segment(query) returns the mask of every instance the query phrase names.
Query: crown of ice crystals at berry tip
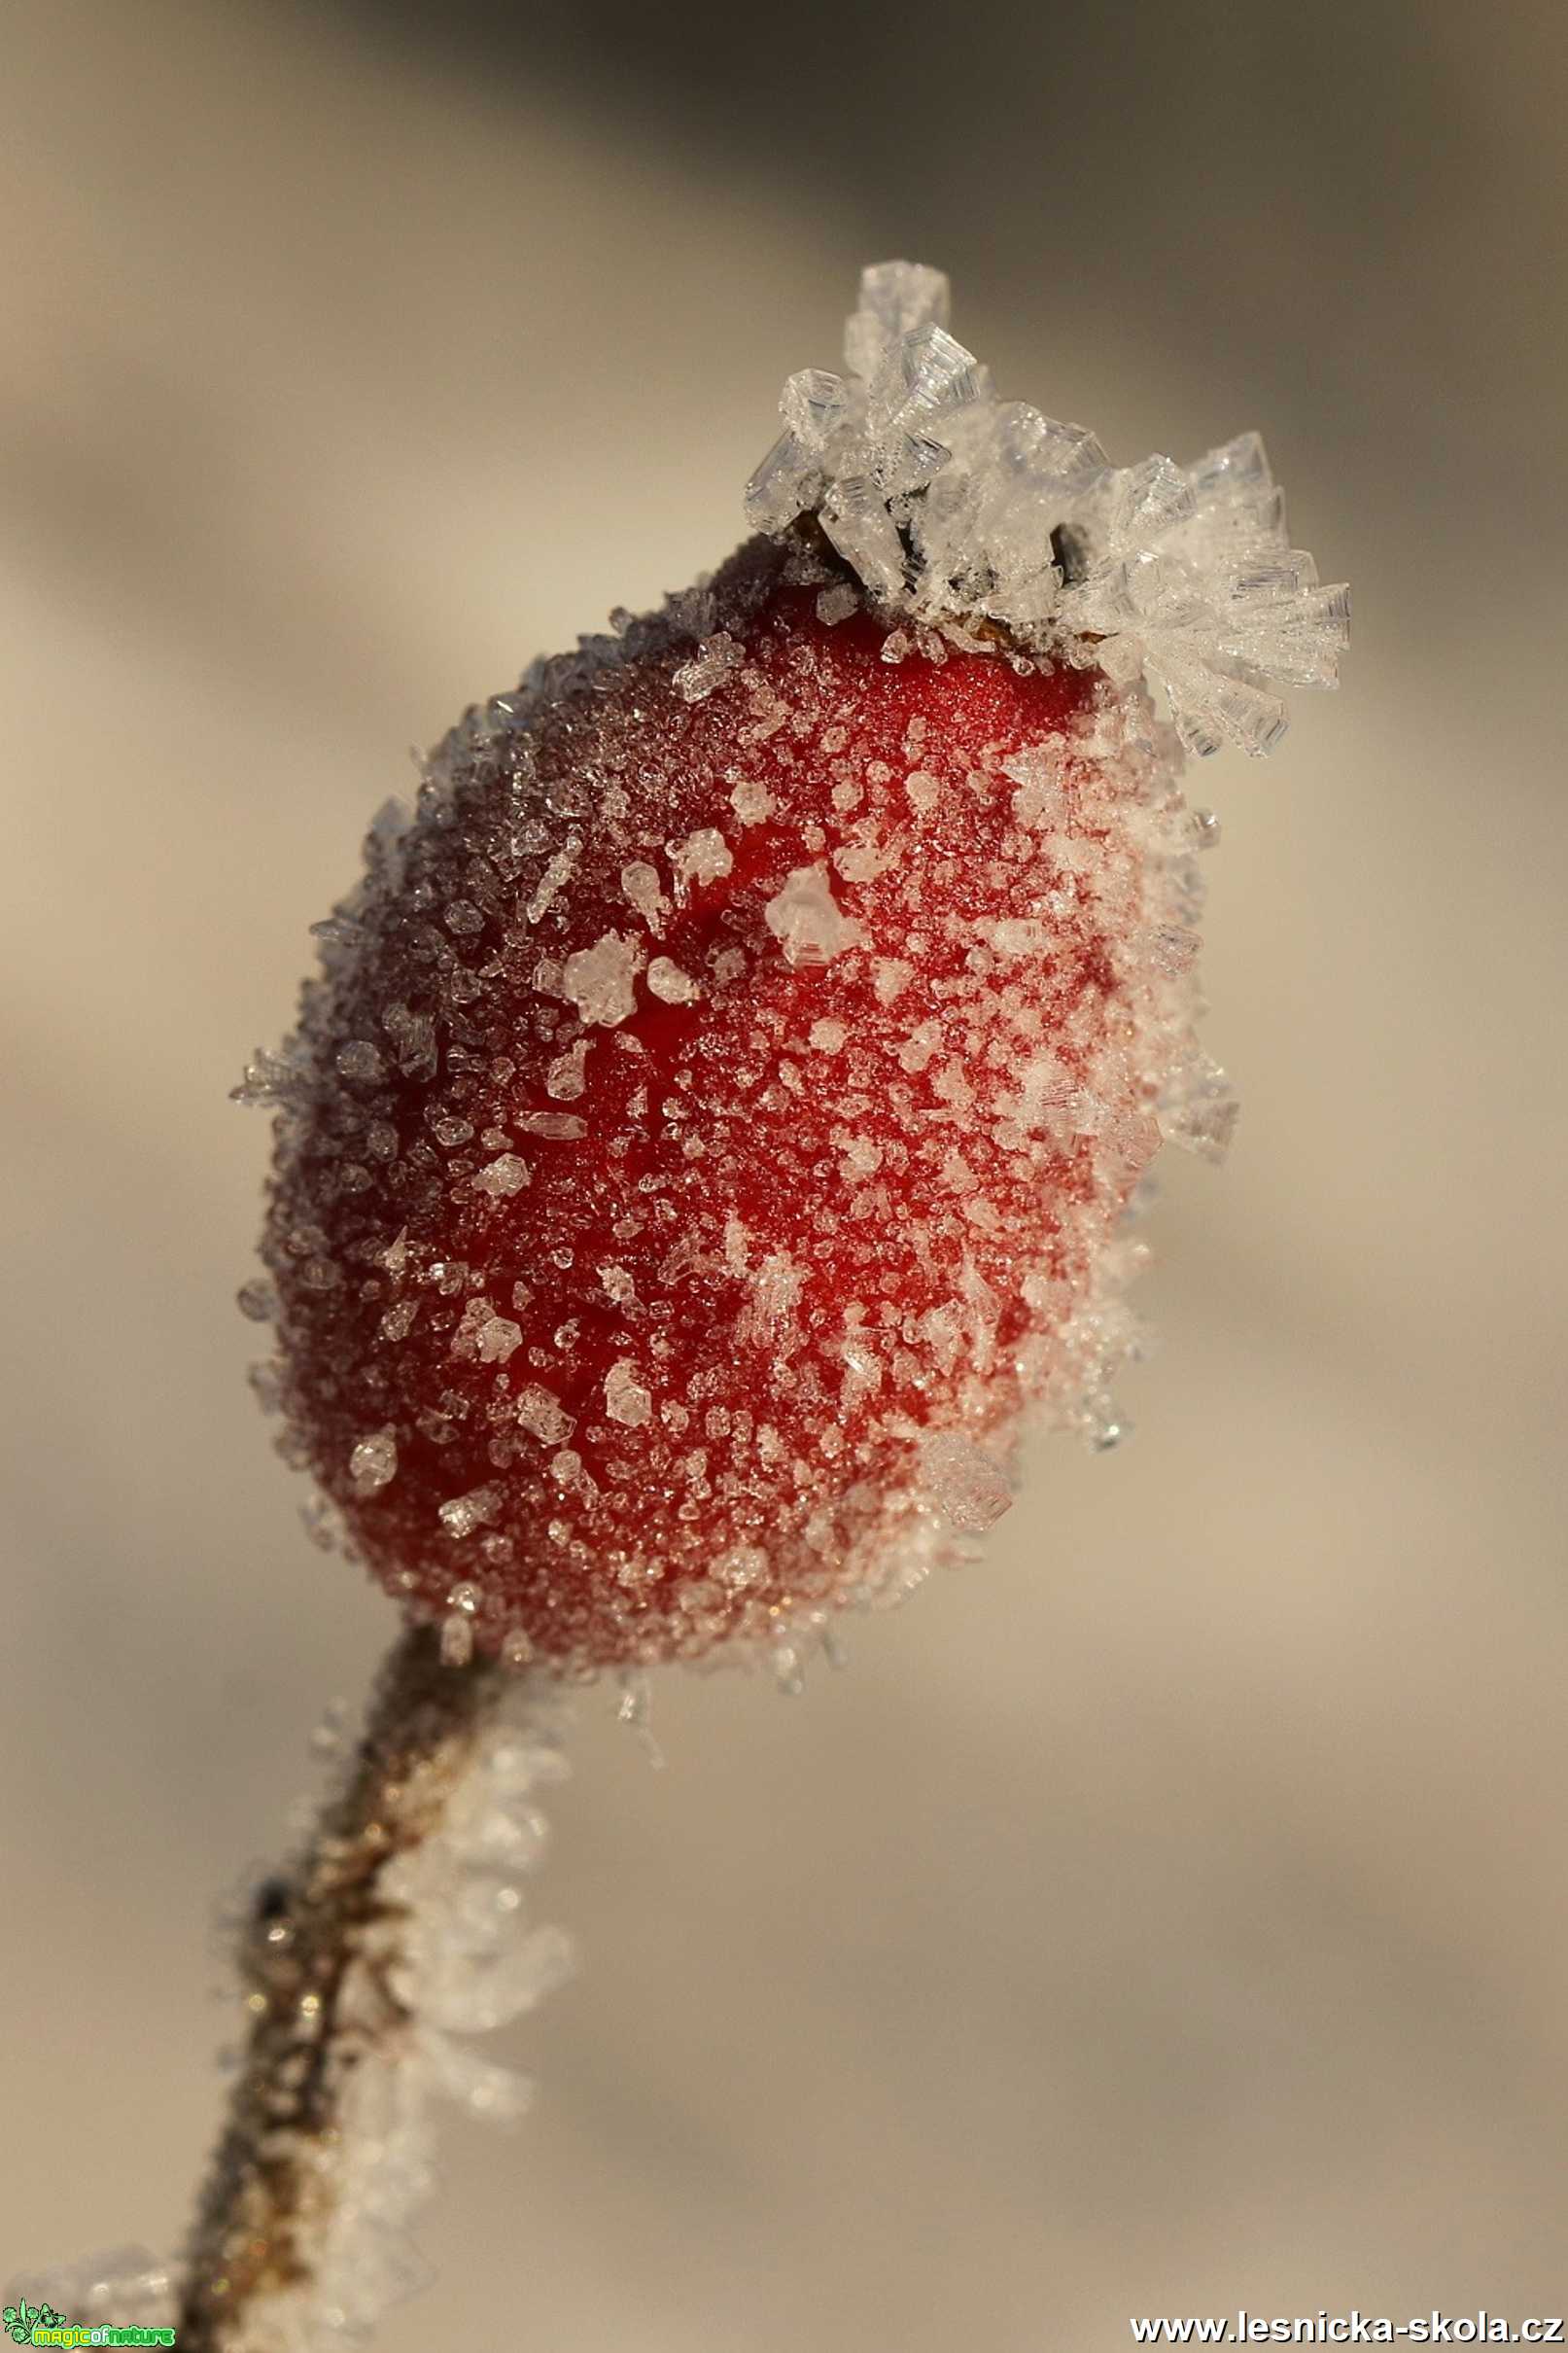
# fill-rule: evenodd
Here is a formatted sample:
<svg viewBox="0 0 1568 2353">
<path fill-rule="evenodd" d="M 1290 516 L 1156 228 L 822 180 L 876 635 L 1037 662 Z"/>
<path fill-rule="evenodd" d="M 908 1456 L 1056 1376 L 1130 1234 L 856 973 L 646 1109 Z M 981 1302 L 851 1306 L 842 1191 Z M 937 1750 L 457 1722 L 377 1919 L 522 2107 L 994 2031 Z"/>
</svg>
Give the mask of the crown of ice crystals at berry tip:
<svg viewBox="0 0 1568 2353">
<path fill-rule="evenodd" d="M 949 283 L 940 271 L 896 261 L 866 269 L 845 337 L 846 375 L 809 369 L 788 378 L 780 403 L 785 429 L 747 485 L 746 511 L 753 527 L 776 535 L 810 513 L 877 604 L 979 648 L 989 621 L 1023 648 L 1091 661 L 1123 684 L 1144 674 L 1165 690 L 1184 745 L 1202 755 L 1232 741 L 1253 755 L 1271 751 L 1287 724 L 1280 687 L 1333 687 L 1348 633 L 1348 589 L 1319 584 L 1313 558 L 1288 544 L 1281 502 L 1259 437 L 1248 433 L 1184 468 L 1161 455 L 1116 469 L 1092 434 L 993 395 L 988 370 L 948 332 Z"/>
</svg>

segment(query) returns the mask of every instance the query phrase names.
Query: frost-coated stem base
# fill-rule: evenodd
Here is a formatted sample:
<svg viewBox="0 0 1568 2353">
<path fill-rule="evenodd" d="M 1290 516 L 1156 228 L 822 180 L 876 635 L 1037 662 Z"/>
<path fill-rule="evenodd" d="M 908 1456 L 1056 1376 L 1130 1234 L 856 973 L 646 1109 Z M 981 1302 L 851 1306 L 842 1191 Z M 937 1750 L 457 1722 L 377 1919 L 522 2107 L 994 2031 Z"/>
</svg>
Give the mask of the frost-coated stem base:
<svg viewBox="0 0 1568 2353">
<path fill-rule="evenodd" d="M 375 1687 L 357 1762 L 292 1871 L 262 1888 L 240 1954 L 253 2028 L 223 2136 L 198 2208 L 177 2327 L 182 2353 L 241 2353 L 280 2343 L 275 2299 L 297 2308 L 315 2275 L 317 2251 L 331 2233 L 338 2194 L 345 2099 L 366 2062 L 395 2063 L 416 2021 L 396 1984 L 406 1976 L 414 1913 L 386 1883 L 389 1867 L 424 1846 L 436 1831 L 513 1674 L 482 1657 L 460 1668 L 442 1664 L 437 1632 L 417 1627 L 401 1635 Z"/>
</svg>

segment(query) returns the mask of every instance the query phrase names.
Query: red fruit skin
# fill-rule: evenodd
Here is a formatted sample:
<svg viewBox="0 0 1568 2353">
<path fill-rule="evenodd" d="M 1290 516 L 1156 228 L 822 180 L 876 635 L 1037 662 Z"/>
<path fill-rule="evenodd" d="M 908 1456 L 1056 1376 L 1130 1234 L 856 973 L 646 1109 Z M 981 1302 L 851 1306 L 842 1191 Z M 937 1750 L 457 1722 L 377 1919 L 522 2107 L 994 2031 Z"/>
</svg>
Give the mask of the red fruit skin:
<svg viewBox="0 0 1568 2353">
<path fill-rule="evenodd" d="M 925 1441 L 951 1430 L 1000 1465 L 1029 1397 L 1084 1379 L 1072 1361 L 1108 1237 L 1160 1135 L 1152 1113 L 1162 1012 L 1147 942 L 1162 914 L 1148 825 L 1170 788 L 1133 705 L 1088 667 L 1027 668 L 994 651 L 890 660 L 886 626 L 863 612 L 826 626 L 797 560 L 753 542 L 700 598 L 543 669 L 528 691 L 451 738 L 410 832 L 379 842 L 304 1000 L 263 1245 L 278 1294 L 287 1444 L 339 1510 L 349 1548 L 419 1617 L 466 1616 L 479 1644 L 585 1668 L 699 1654 L 729 1634 L 769 1635 L 919 1573 L 948 1528 Z M 793 870 L 818 867 L 861 938 L 823 963 L 792 964 L 766 913 Z M 610 933 L 632 964 L 633 1011 L 612 1026 L 583 1021 L 562 968 Z M 701 991 L 691 1003 L 662 1001 L 647 985 L 651 959 L 666 958 Z M 713 831 L 731 861 L 710 856 L 682 880 L 670 849 Z M 1000 1504 L 959 1494 L 957 1521 L 980 1526 Z"/>
</svg>

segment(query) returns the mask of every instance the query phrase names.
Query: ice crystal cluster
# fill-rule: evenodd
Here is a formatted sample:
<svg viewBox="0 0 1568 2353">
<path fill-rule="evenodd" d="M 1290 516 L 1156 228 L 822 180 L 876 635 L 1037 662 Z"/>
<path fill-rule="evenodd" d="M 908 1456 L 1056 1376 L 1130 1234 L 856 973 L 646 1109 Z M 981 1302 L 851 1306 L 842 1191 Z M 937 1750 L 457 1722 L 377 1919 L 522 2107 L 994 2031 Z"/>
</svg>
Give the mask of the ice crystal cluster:
<svg viewBox="0 0 1568 2353">
<path fill-rule="evenodd" d="M 251 1067 L 243 1093 L 280 1115 L 261 1280 L 241 1300 L 279 1339 L 260 1387 L 285 1419 L 283 1451 L 319 1483 L 318 1534 L 359 1558 L 463 1659 L 475 1647 L 589 1672 L 762 1638 L 790 1668 L 839 1608 L 898 1594 L 1006 1508 L 1017 1433 L 1030 1412 L 1108 1446 L 1124 1427 L 1110 1383 L 1137 1337 L 1121 1293 L 1142 1251 L 1126 1221 L 1161 1138 L 1217 1157 L 1235 1119 L 1229 1088 L 1196 1039 L 1200 855 L 1216 828 L 1181 799 L 1182 745 L 1267 747 L 1279 730 L 1270 681 L 1328 681 L 1343 605 L 1286 545 L 1258 444 L 1238 441 L 1194 468 L 1110 469 L 1089 435 L 993 398 L 984 370 L 947 334 L 945 282 L 900 263 L 867 273 L 842 379 L 808 372 L 785 389 L 786 432 L 747 494 L 759 534 L 709 580 L 530 671 L 520 687 L 470 711 L 426 762 L 414 811 L 389 806 L 370 830 L 364 878 L 326 924 L 296 1037 Z"/>
<path fill-rule="evenodd" d="M 1184 468 L 1158 454 L 1129 468 L 1112 468 L 1093 434 L 994 395 L 988 370 L 949 334 L 949 281 L 937 270 L 894 262 L 863 272 L 858 307 L 847 323 L 844 375 L 809 369 L 788 378 L 780 404 L 786 428 L 747 486 L 747 512 L 756 528 L 777 532 L 810 512 L 878 604 L 950 632 L 984 618 L 1003 624 L 1016 642 L 1076 660 L 1088 653 L 1107 676 L 1129 683 L 1145 674 L 1166 690 L 1184 746 L 1203 755 L 1230 741 L 1256 755 L 1272 749 L 1287 723 L 1279 686 L 1332 687 L 1348 633 L 1348 595 L 1343 585 L 1320 586 L 1312 557 L 1291 546 L 1261 439 L 1249 432 Z"/>
</svg>

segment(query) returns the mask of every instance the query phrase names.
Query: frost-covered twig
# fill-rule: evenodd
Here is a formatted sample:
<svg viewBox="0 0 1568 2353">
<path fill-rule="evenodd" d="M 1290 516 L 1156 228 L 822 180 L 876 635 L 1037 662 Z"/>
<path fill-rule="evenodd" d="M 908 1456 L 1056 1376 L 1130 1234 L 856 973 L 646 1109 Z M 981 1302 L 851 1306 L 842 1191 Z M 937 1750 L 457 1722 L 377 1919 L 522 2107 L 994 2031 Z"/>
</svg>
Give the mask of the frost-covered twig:
<svg viewBox="0 0 1568 2353">
<path fill-rule="evenodd" d="M 566 1951 L 555 1931 L 505 1934 L 522 1901 L 515 1880 L 537 1856 L 544 1828 L 531 1802 L 538 1784 L 563 1771 L 542 1688 L 490 1660 L 446 1666 L 435 1632 L 412 1628 L 397 1641 L 378 1683 L 356 1762 L 294 1868 L 260 1889 L 241 1953 L 252 2033 L 191 2244 L 178 2332 L 184 2353 L 303 2353 L 359 2342 L 371 2320 L 422 2276 L 405 2235 L 408 2216 L 430 2185 L 428 2093 L 444 2090 L 482 2114 L 515 2113 L 527 2087 L 451 2038 L 498 2024 L 536 1998 L 560 1972 Z"/>
</svg>

